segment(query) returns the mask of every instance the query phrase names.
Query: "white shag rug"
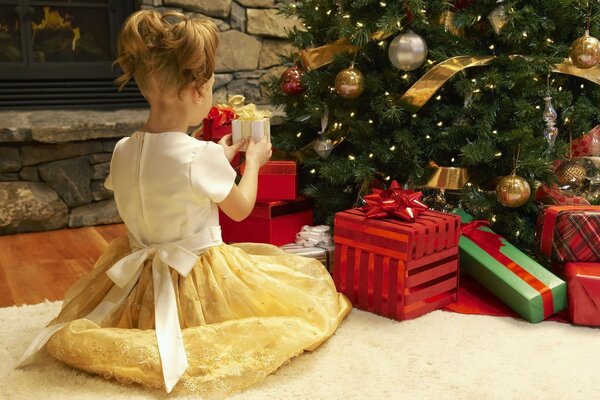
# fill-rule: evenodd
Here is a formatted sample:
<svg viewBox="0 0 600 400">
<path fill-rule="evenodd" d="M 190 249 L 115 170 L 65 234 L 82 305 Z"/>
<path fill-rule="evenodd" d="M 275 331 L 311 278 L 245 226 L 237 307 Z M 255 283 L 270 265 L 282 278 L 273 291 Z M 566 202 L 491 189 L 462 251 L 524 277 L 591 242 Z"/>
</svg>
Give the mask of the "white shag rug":
<svg viewBox="0 0 600 400">
<path fill-rule="evenodd" d="M 301 355 L 267 378 L 264 382 L 230 398 L 235 399 L 461 399 L 600 399 L 600 329 L 573 326 L 555 322 L 530 323 L 510 318 L 466 315 L 437 311 L 411 321 L 399 322 L 354 309 L 334 336 L 315 352 Z M 198 399 L 196 396 L 170 395 L 157 391 L 148 391 L 138 386 L 126 386 L 72 369 L 54 360 L 45 352 L 39 354 L 37 363 L 24 369 L 14 370 L 17 359 L 34 336 L 60 309 L 60 302 L 47 302 L 36 305 L 0 309 L 0 398 L 13 400 L 30 399 L 52 400 L 57 399 Z"/>
</svg>

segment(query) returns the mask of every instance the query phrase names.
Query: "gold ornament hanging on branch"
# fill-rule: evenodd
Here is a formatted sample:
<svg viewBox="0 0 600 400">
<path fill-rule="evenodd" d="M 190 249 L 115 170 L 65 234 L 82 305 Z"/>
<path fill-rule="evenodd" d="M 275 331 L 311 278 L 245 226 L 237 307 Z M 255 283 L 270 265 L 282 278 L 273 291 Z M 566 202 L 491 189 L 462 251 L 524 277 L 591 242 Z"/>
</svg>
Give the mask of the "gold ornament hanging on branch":
<svg viewBox="0 0 600 400">
<path fill-rule="evenodd" d="M 496 195 L 499 202 L 506 207 L 514 208 L 522 206 L 529 200 L 531 193 L 531 189 L 529 183 L 523 178 L 517 175 L 516 174 L 520 151 L 520 145 L 519 145 L 515 156 L 513 172 L 509 175 L 501 178 L 496 187 Z"/>
<path fill-rule="evenodd" d="M 496 194 L 498 199 L 501 204 L 507 207 L 514 208 L 522 206 L 529 200 L 531 193 L 530 185 L 525 179 L 517 175 L 513 171 L 513 174 L 501 178 L 496 188 Z"/>
<path fill-rule="evenodd" d="M 350 67 L 342 70 L 337 75 L 335 81 L 335 90 L 340 96 L 346 99 L 353 99 L 361 95 L 364 89 L 364 77 L 362 73 L 354 67 L 354 63 L 352 63 Z"/>
</svg>

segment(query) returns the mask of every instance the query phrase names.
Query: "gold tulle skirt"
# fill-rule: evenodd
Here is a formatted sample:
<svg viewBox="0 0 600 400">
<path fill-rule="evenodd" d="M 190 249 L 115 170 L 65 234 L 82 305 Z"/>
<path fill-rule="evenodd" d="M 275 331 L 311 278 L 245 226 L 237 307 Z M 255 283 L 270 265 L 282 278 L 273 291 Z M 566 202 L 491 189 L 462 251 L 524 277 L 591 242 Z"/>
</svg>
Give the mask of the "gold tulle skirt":
<svg viewBox="0 0 600 400">
<path fill-rule="evenodd" d="M 290 359 L 306 350 L 314 350 L 332 335 L 351 308 L 349 301 L 342 295 L 337 293 L 332 279 L 321 263 L 312 259 L 291 255 L 271 245 L 257 244 L 224 245 L 211 248 L 204 252 L 186 279 L 173 270 L 172 275 L 178 301 L 179 319 L 189 366 L 174 390 L 189 390 L 206 395 L 223 395 L 241 390 L 261 380 Z M 99 304 L 114 284 L 105 273 L 116 261 L 130 253 L 127 237 L 112 241 L 90 273 L 68 290 L 60 315 L 50 324 L 65 322 L 69 323 L 48 341 L 47 349 L 52 356 L 73 367 L 124 382 L 133 382 L 156 388 L 164 388 L 163 378 L 154 327 L 154 303 L 151 262 L 147 261 L 136 285 L 124 303 L 109 314 L 99 325 L 83 318 Z"/>
</svg>

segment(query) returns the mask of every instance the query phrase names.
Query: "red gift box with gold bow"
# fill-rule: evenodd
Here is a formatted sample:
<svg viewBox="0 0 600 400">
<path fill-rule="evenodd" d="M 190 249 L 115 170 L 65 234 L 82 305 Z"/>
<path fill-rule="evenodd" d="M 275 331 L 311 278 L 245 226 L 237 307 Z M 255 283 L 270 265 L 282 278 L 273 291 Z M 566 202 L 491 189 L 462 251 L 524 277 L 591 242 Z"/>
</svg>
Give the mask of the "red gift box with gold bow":
<svg viewBox="0 0 600 400">
<path fill-rule="evenodd" d="M 456 301 L 458 288 L 458 242 L 460 234 L 460 218 L 455 215 L 428 210 L 421 200 L 422 193 L 401 189 L 395 181 L 386 191 L 376 190 L 364 198 L 367 204 L 361 209 L 346 210 L 335 215 L 334 226 L 335 258 L 333 276 L 337 289 L 346 295 L 356 307 L 384 316 L 400 320 L 415 318 Z"/>
</svg>

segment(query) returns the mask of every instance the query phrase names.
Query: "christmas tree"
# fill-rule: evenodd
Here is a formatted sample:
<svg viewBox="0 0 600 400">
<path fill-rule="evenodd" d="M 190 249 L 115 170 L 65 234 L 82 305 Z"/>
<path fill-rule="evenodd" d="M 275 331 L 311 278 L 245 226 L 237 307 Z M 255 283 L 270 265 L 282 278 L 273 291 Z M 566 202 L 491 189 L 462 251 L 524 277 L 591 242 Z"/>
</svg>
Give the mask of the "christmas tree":
<svg viewBox="0 0 600 400">
<path fill-rule="evenodd" d="M 539 207 L 523 185 L 525 179 L 533 192 L 541 184 L 553 185 L 557 180 L 552 164 L 566 156 L 570 138 L 581 136 L 596 125 L 600 116 L 600 87 L 596 68 L 591 68 L 600 56 L 600 43 L 592 38 L 599 35 L 600 5 L 580 0 L 531 0 L 523 1 L 467 0 L 301 0 L 283 6 L 282 13 L 299 16 L 305 28 L 291 31 L 289 38 L 298 49 L 304 50 L 301 63 L 298 54 L 290 54 L 287 61 L 298 66 L 286 71 L 283 85 L 277 78 L 269 83 L 272 104 L 285 108 L 286 120 L 272 140 L 276 148 L 300 160 L 303 191 L 316 199 L 317 223 L 331 223 L 334 213 L 360 204 L 360 199 L 374 187 L 385 186 L 394 180 L 415 189 L 427 178 L 431 165 L 467 168 L 469 181 L 460 191 L 460 205 L 476 217 L 490 220 L 493 229 L 531 254 L 534 248 L 535 221 Z M 496 188 L 515 173 L 518 196 L 499 201 Z M 571 46 L 575 40 L 584 36 L 587 28 L 590 35 L 586 47 Z M 568 59 L 570 46 L 575 65 Z M 327 157 L 327 146 L 334 147 Z"/>
</svg>

